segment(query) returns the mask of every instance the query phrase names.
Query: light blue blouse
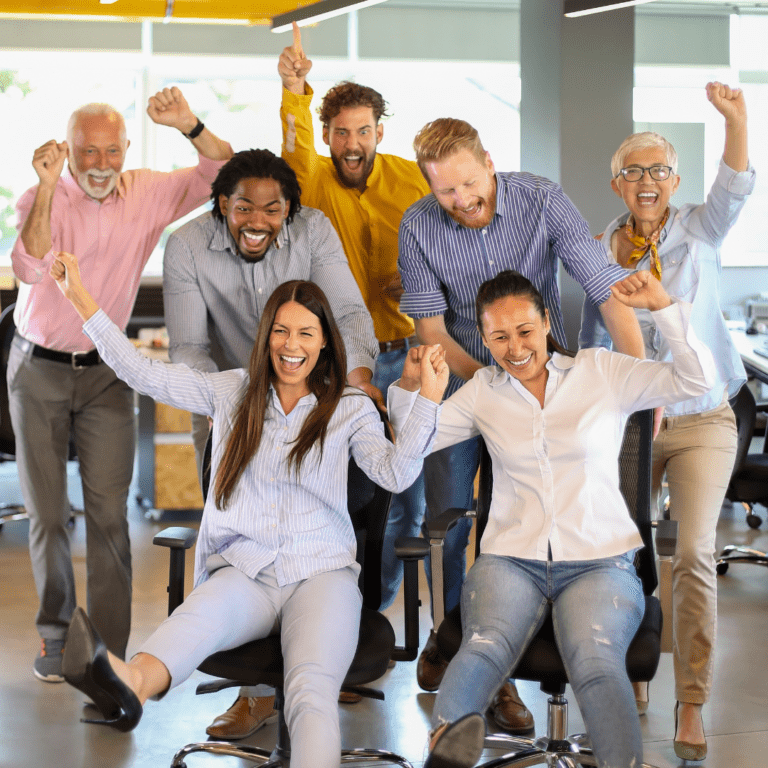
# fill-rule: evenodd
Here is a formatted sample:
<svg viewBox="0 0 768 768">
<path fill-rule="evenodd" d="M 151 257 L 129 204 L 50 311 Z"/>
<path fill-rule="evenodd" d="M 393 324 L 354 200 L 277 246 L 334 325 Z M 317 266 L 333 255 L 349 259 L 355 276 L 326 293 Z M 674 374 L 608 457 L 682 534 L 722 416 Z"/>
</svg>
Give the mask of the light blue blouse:
<svg viewBox="0 0 768 768">
<path fill-rule="evenodd" d="M 270 392 L 262 439 L 257 453 L 245 469 L 224 511 L 216 508 L 212 492 L 206 500 L 195 556 L 195 586 L 209 577 L 204 564 L 209 556 L 216 553 L 251 578 L 273 562 L 279 585 L 290 584 L 316 574 L 354 564 L 357 544 L 347 505 L 347 478 L 349 455 L 374 482 L 397 493 L 412 485 L 434 440 L 440 406 L 420 396 L 395 445 L 386 438 L 380 417 L 368 395 L 348 387 L 329 422 L 322 457 L 316 444 L 305 457 L 299 478 L 285 461 L 304 422 L 316 403 L 315 395 L 305 395 L 287 416 L 273 388 Z M 214 418 L 211 476 L 215 477 L 240 400 L 249 380 L 247 372 L 241 369 L 206 374 L 181 364 L 168 364 L 144 358 L 101 310 L 85 323 L 82 330 L 93 340 L 105 362 L 134 389 L 164 403 Z"/>
<path fill-rule="evenodd" d="M 717 176 L 705 202 L 700 205 L 685 204 L 679 210 L 670 205 L 670 215 L 660 236 L 658 251 L 662 267 L 662 282 L 668 293 L 692 305 L 690 321 L 698 338 L 708 345 L 715 359 L 717 377 L 715 386 L 708 394 L 665 407 L 665 415 L 676 416 L 706 412 L 720 406 L 725 393 L 731 399 L 746 381 L 745 370 L 725 324 L 720 307 L 720 247 L 726 235 L 737 219 L 755 183 L 755 170 L 750 166 L 746 172 L 736 172 L 721 161 Z M 583 307 L 579 348 L 613 346 L 598 309 L 587 298 Z M 646 310 L 636 310 L 644 339 L 646 356 L 650 359 L 668 361 L 672 359 L 669 347 Z M 626 224 L 629 212 L 610 222 L 603 235 L 601 244 L 609 258 L 615 262 L 611 249 L 611 237 L 615 231 Z M 649 256 L 644 256 L 629 272 L 649 269 Z"/>
</svg>

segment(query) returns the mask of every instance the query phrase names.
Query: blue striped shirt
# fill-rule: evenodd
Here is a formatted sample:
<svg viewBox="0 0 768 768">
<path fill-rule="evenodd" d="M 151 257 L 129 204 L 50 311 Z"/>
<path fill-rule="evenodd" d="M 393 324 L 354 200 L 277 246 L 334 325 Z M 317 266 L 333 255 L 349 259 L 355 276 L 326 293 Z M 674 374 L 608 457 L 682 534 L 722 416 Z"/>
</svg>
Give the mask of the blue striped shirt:
<svg viewBox="0 0 768 768">
<path fill-rule="evenodd" d="M 399 309 L 414 318 L 443 315 L 448 333 L 473 358 L 485 365 L 493 364 L 493 359 L 483 344 L 476 326 L 475 299 L 480 284 L 506 269 L 514 269 L 529 278 L 541 293 L 550 316 L 553 335 L 564 346 L 566 341 L 557 282 L 558 257 L 567 271 L 581 285 L 592 302 L 599 305 L 609 298 L 611 285 L 624 277 L 621 268 L 610 264 L 600 245 L 591 237 L 587 224 L 560 186 L 546 179 L 524 173 L 496 173 L 496 212 L 490 223 L 483 229 L 472 229 L 459 225 L 443 210 L 432 194 L 410 206 L 402 218 L 399 235 L 399 266 L 405 291 Z M 458 389 L 464 382 L 452 373 L 446 397 Z"/>
<path fill-rule="evenodd" d="M 316 444 L 304 458 L 299 479 L 285 461 L 304 422 L 316 403 L 315 395 L 305 395 L 287 416 L 272 388 L 259 449 L 238 482 L 225 510 L 217 510 L 212 492 L 206 500 L 195 556 L 195 585 L 207 579 L 206 559 L 215 553 L 252 578 L 266 566 L 274 562 L 279 585 L 292 583 L 322 572 L 342 568 L 355 563 L 356 540 L 347 505 L 347 475 L 349 455 L 374 482 L 397 493 L 412 485 L 434 440 L 440 407 L 420 396 L 412 417 L 403 426 L 395 446 L 386 438 L 381 420 L 370 398 L 359 391 L 348 387 L 329 423 L 322 456 Z M 248 373 L 241 369 L 207 374 L 182 365 L 151 361 L 139 353 L 101 309 L 82 328 L 96 345 L 103 359 L 122 379 L 139 392 L 175 407 L 214 417 L 211 475 L 215 477 L 236 410 L 248 384 Z"/>
</svg>

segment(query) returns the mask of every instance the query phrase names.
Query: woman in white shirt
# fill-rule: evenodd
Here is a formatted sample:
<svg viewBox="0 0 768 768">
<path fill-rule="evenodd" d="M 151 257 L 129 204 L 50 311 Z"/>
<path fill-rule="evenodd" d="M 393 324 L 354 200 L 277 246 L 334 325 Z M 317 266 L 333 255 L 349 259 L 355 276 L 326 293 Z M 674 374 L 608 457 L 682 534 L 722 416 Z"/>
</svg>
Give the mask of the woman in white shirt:
<svg viewBox="0 0 768 768">
<path fill-rule="evenodd" d="M 140 354 L 96 304 L 81 283 L 75 256 L 61 253 L 50 272 L 85 322 L 83 329 L 95 343 L 103 360 L 135 389 L 165 403 L 214 417 L 211 475 L 214 479 L 206 502 L 196 553 L 195 589 L 127 664 L 108 652 L 82 608 L 75 611 L 67 636 L 63 662 L 65 680 L 91 697 L 106 719 L 101 722 L 126 731 L 138 725 L 144 703 L 184 681 L 207 656 L 280 631 L 285 668 L 285 712 L 292 743 L 292 765 L 302 768 L 338 768 L 340 749 L 337 696 L 357 646 L 361 605 L 355 535 L 347 508 L 347 469 L 350 453 L 370 479 L 397 493 L 415 480 L 433 439 L 441 399 L 449 374 L 436 348 L 422 358 L 420 382 L 423 396 L 399 434 L 396 446 L 386 439 L 379 415 L 369 397 L 345 386 L 346 362 L 344 346 L 323 291 L 311 282 L 291 281 L 278 287 L 264 307 L 248 369 L 206 374 L 186 367 L 149 361 Z"/>
<path fill-rule="evenodd" d="M 602 349 L 583 350 L 574 358 L 559 351 L 549 336 L 549 320 L 540 294 L 524 276 L 507 270 L 480 287 L 476 304 L 478 328 L 497 365 L 482 369 L 444 404 L 433 450 L 482 434 L 493 461 L 494 486 L 488 522 L 481 543 L 481 553 L 469 573 L 462 592 L 463 642 L 444 676 L 433 711 L 432 749 L 424 768 L 472 766 L 480 756 L 485 727 L 481 716 L 551 609 L 558 644 L 600 767 L 629 768 L 642 763 L 642 742 L 632 688 L 625 669 L 626 651 L 642 618 L 644 597 L 633 563 L 634 551 L 643 545 L 619 489 L 618 458 L 626 420 L 632 412 L 685 399 L 711 388 L 712 356 L 688 328 L 689 304 L 673 303 L 659 282 L 646 272 L 635 274 L 612 288 L 613 294 L 626 305 L 649 309 L 673 351 L 673 364 L 640 360 Z M 409 359 L 399 387 L 390 387 L 390 413 L 394 420 L 406 412 L 411 396 L 402 390 L 417 389 L 417 351 Z"/>
</svg>

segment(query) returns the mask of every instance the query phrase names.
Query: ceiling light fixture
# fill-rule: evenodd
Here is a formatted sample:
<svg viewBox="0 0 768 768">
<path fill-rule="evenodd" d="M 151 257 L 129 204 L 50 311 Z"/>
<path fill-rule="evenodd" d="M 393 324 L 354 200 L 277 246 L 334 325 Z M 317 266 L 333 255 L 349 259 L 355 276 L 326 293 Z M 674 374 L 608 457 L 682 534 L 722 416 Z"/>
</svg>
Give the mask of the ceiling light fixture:
<svg viewBox="0 0 768 768">
<path fill-rule="evenodd" d="M 353 10 L 358 10 L 378 4 L 386 0 L 321 0 L 320 2 L 314 3 L 286 13 L 280 14 L 272 18 L 271 31 L 275 33 L 290 31 L 294 20 L 300 27 L 316 23 L 326 19 L 345 14 Z"/>
<path fill-rule="evenodd" d="M 564 0 L 564 16 L 571 18 L 592 14 L 654 2 L 656 0 L 627 0 L 616 2 L 613 0 Z"/>
</svg>

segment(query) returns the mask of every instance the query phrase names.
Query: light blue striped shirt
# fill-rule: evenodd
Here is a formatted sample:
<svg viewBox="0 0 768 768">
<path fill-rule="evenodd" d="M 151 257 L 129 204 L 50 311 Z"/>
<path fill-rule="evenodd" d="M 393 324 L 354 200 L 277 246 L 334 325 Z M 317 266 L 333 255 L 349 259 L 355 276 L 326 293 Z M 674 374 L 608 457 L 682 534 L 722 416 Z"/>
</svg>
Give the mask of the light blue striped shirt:
<svg viewBox="0 0 768 768">
<path fill-rule="evenodd" d="M 476 326 L 475 299 L 479 285 L 504 270 L 512 269 L 524 274 L 539 290 L 549 311 L 553 335 L 565 347 L 566 341 L 557 282 L 558 257 L 566 270 L 583 288 L 593 302 L 600 305 L 609 297 L 611 285 L 624 277 L 621 268 L 610 264 L 601 248 L 591 236 L 587 224 L 560 186 L 546 179 L 524 173 L 496 173 L 497 193 L 495 216 L 484 229 L 472 229 L 459 225 L 443 210 L 432 194 L 408 208 L 401 222 L 399 237 L 399 266 L 405 291 L 399 309 L 414 318 L 443 315 L 448 333 L 473 358 L 486 365 L 494 363 L 490 353 L 484 346 Z M 458 389 L 464 381 L 452 374 L 446 397 Z"/>
<path fill-rule="evenodd" d="M 163 286 L 166 322 L 169 334 L 171 360 L 205 372 L 247 367 L 261 316 L 267 300 L 281 283 L 295 279 L 308 280 L 317 284 L 326 294 L 346 347 L 348 371 L 362 366 L 373 370 L 378 347 L 371 318 L 350 269 L 340 241 L 328 218 L 322 212 L 302 206 L 289 226 L 286 222 L 261 262 L 246 262 L 236 251 L 226 223 L 219 221 L 209 212 L 184 225 L 170 237 L 164 257 Z"/>
<path fill-rule="evenodd" d="M 238 482 L 225 511 L 217 509 L 211 492 L 206 501 L 195 557 L 195 585 L 207 579 L 206 559 L 215 553 L 252 578 L 268 565 L 274 563 L 279 585 L 286 585 L 325 571 L 338 569 L 355 563 L 356 540 L 347 505 L 347 476 L 349 455 L 374 482 L 397 493 L 413 484 L 435 437 L 440 406 L 421 397 L 394 444 L 386 438 L 381 420 L 370 398 L 359 391 L 348 387 L 329 423 L 322 458 L 317 445 L 305 456 L 299 480 L 287 466 L 287 455 L 316 402 L 314 395 L 305 396 L 287 416 L 272 388 L 260 447 Z M 118 376 L 139 392 L 175 407 L 214 417 L 211 477 L 215 477 L 236 410 L 248 383 L 248 373 L 241 369 L 211 374 L 193 370 L 184 365 L 150 361 L 138 352 L 102 310 L 84 323 L 83 330 L 96 345 L 102 357 Z"/>
</svg>

